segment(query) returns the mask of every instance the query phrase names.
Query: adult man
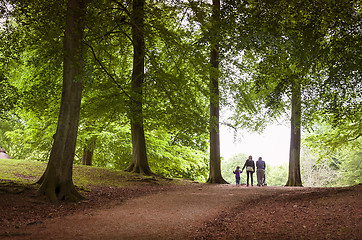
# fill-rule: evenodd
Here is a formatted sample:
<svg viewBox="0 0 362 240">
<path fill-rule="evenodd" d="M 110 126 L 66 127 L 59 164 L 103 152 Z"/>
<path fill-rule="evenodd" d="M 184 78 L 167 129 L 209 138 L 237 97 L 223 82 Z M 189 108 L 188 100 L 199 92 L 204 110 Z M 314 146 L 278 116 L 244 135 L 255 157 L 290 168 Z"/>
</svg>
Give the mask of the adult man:
<svg viewBox="0 0 362 240">
<path fill-rule="evenodd" d="M 265 161 L 262 160 L 262 157 L 258 157 L 260 158 L 256 161 L 257 173 L 257 179 L 258 185 L 259 187 L 264 185 L 265 183 L 265 170 L 266 164 L 265 166 Z"/>
</svg>

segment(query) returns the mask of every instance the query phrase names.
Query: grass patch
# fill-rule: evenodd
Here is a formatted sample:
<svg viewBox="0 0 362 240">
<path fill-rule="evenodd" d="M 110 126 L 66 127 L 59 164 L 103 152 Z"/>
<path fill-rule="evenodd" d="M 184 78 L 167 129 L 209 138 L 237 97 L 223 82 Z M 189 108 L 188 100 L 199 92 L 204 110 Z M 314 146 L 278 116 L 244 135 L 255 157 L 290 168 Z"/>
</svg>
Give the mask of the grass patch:
<svg viewBox="0 0 362 240">
<path fill-rule="evenodd" d="M 80 165 L 74 165 L 73 170 L 73 181 L 75 185 L 86 189 L 94 187 L 124 187 L 137 185 L 158 184 L 158 185 L 177 184 L 183 185 L 192 183 L 194 181 L 182 179 L 173 179 L 158 177 L 150 177 L 118 170 Z M 35 161 L 29 161 L 9 159 L 0 159 L 0 181 L 10 181 L 22 184 L 31 184 L 36 182 L 42 175 L 46 169 L 47 163 Z"/>
<path fill-rule="evenodd" d="M 11 159 L 0 159 L 0 179 L 12 181 L 27 184 L 36 182 L 42 175 L 46 168 L 46 164 L 42 162 L 28 161 L 17 160 Z"/>
</svg>

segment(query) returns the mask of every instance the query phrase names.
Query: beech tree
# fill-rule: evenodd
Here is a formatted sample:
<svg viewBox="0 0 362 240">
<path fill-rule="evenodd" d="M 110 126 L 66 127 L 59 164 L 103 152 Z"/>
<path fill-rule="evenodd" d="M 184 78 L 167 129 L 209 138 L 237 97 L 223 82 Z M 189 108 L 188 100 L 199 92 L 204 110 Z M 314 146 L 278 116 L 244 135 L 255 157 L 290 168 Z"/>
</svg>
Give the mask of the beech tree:
<svg viewBox="0 0 362 240">
<path fill-rule="evenodd" d="M 41 184 L 38 192 L 47 196 L 54 202 L 65 199 L 74 200 L 81 199 L 82 197 L 75 188 L 72 178 L 72 174 L 74 155 L 76 143 L 81 102 L 82 90 L 83 50 L 82 43 L 84 27 L 84 22 L 86 5 L 84 0 L 69 0 L 67 3 L 67 12 L 63 46 L 64 50 L 63 75 L 63 90 L 59 116 L 56 134 L 54 136 L 54 141 L 49 161 L 46 169 L 40 180 L 37 182 Z"/>
<path fill-rule="evenodd" d="M 289 156 L 289 165 L 288 180 L 285 186 L 302 186 L 302 182 L 300 170 L 300 162 L 301 140 L 301 125 L 302 127 L 301 120 L 302 109 L 301 100 L 301 86 L 299 82 L 295 82 L 292 86 L 291 107 L 290 129 L 291 129 L 290 145 Z"/>
<path fill-rule="evenodd" d="M 144 67 L 145 50 L 144 29 L 144 10 L 145 0 L 133 0 L 131 18 L 133 47 L 134 51 L 133 60 L 133 67 L 130 100 L 130 116 L 131 124 L 132 144 L 133 148 L 131 166 L 126 170 L 133 172 L 149 175 L 153 174 L 149 167 L 147 156 L 143 122 L 143 103 Z"/>
<path fill-rule="evenodd" d="M 207 181 L 209 183 L 227 183 L 223 178 L 221 174 L 220 146 L 220 139 L 219 116 L 219 101 L 220 96 L 218 79 L 219 73 L 219 44 L 220 34 L 218 34 L 220 27 L 220 0 L 213 0 L 212 5 L 211 30 L 213 37 L 210 43 L 210 82 L 209 86 L 210 90 L 210 172 L 209 177 Z"/>
</svg>

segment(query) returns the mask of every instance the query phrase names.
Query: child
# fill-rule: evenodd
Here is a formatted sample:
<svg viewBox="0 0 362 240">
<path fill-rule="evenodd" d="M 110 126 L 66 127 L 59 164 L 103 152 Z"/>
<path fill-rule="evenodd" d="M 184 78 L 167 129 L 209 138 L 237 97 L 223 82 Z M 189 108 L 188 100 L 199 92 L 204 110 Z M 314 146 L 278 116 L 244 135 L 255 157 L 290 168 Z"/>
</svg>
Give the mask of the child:
<svg viewBox="0 0 362 240">
<path fill-rule="evenodd" d="M 235 174 L 236 181 L 236 185 L 239 185 L 240 183 L 240 174 L 243 172 L 241 171 L 239 166 L 237 166 L 236 170 L 232 172 Z"/>
</svg>

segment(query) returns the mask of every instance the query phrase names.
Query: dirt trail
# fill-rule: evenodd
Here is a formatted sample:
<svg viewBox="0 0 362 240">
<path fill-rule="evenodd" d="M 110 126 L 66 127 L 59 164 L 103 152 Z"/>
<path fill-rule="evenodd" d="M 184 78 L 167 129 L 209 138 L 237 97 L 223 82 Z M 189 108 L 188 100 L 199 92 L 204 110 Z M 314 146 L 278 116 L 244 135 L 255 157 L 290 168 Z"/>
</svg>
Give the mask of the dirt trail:
<svg viewBox="0 0 362 240">
<path fill-rule="evenodd" d="M 65 217 L 47 220 L 43 223 L 25 227 L 14 233 L 12 239 L 79 239 L 103 239 L 183 239 L 192 238 L 195 232 L 202 227 L 202 224 L 213 219 L 222 213 L 230 210 L 243 202 L 255 201 L 262 196 L 275 194 L 276 191 L 287 191 L 287 188 L 275 188 L 271 187 L 263 188 L 252 187 L 254 188 L 238 187 L 231 185 L 201 185 L 190 189 L 158 193 L 125 201 L 116 206 L 109 209 L 97 210 L 90 214 L 89 212 Z"/>
<path fill-rule="evenodd" d="M 139 239 L 156 240 L 169 239 L 177 240 L 198 239 L 265 239 L 351 239 L 362 240 L 362 210 L 361 185 L 356 187 L 335 189 L 311 188 L 261 187 L 252 187 L 229 185 L 212 185 L 202 184 L 180 190 L 161 192 L 119 202 L 106 208 L 82 212 L 69 216 L 44 220 L 44 222 L 22 227 L 11 232 L 5 239 L 20 240 L 40 240 L 44 239 L 69 240 L 88 240 Z"/>
</svg>

